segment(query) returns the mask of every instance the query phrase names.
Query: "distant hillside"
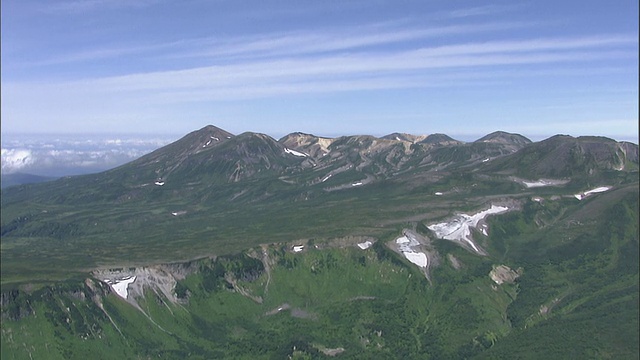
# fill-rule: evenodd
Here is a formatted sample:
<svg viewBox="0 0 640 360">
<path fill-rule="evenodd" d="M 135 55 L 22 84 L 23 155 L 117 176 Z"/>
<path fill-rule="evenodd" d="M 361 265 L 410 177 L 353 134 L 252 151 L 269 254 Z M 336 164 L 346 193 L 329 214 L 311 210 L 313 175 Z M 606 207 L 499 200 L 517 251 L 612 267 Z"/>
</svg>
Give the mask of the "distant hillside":
<svg viewBox="0 0 640 360">
<path fill-rule="evenodd" d="M 50 181 L 56 179 L 55 177 L 49 177 L 30 174 L 22 173 L 13 173 L 11 174 L 3 174 L 1 177 L 1 187 L 4 188 L 11 186 L 44 182 Z"/>
<path fill-rule="evenodd" d="M 608 172 L 621 172 L 626 170 L 637 171 L 638 167 L 638 145 L 624 142 L 618 142 L 614 140 L 602 137 L 580 137 L 576 138 L 564 135 L 558 135 L 548 139 L 526 146 L 512 157 L 500 159 L 489 166 L 492 170 L 515 174 L 526 177 L 544 177 L 567 178 L 579 175 L 596 177 Z"/>
</svg>

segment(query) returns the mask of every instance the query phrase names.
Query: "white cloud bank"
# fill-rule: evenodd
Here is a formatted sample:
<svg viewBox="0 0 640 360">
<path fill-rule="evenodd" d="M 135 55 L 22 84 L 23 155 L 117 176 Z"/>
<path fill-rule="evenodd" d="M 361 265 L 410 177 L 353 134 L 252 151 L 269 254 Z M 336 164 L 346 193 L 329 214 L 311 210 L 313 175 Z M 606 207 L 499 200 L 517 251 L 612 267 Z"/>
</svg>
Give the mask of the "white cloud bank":
<svg viewBox="0 0 640 360">
<path fill-rule="evenodd" d="M 26 149 L 9 149 L 1 148 L 1 170 L 3 174 L 11 173 L 16 172 L 23 168 L 27 168 L 33 164 L 34 158 L 31 151 Z"/>
<path fill-rule="evenodd" d="M 118 166 L 133 160 L 172 141 L 168 139 L 111 138 L 97 139 L 78 138 L 52 139 L 27 139 L 19 136 L 15 138 L 4 139 L 1 151 L 1 168 L 2 174 L 9 174 L 19 172 L 47 176 L 57 176 L 74 175 L 101 171 Z"/>
</svg>

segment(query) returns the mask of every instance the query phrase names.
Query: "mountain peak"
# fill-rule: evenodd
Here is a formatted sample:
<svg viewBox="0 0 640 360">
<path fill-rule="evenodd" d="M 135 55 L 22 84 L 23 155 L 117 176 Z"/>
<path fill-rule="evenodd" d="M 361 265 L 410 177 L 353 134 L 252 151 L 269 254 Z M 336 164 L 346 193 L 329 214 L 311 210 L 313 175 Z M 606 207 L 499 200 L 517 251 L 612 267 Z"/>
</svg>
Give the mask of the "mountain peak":
<svg viewBox="0 0 640 360">
<path fill-rule="evenodd" d="M 421 141 L 419 142 L 427 144 L 452 145 L 461 144 L 461 142 L 452 138 L 448 135 L 439 133 L 435 133 L 427 136 Z"/>
<path fill-rule="evenodd" d="M 192 132 L 186 135 L 174 143 L 170 145 L 172 151 L 176 151 L 184 154 L 191 153 L 197 153 L 218 145 L 235 136 L 234 135 L 224 130 L 212 125 L 208 125 L 200 129 Z"/>
<path fill-rule="evenodd" d="M 315 135 L 299 132 L 295 132 L 282 137 L 278 142 L 288 148 L 301 151 L 314 157 L 320 157 L 330 152 L 329 147 L 336 139 L 315 136 Z"/>
<path fill-rule="evenodd" d="M 381 137 L 381 139 L 393 140 L 402 141 L 406 141 L 412 143 L 420 142 L 421 141 L 427 137 L 424 135 L 416 135 L 405 133 L 401 133 L 395 132 Z"/>
<path fill-rule="evenodd" d="M 475 141 L 475 142 L 496 143 L 515 145 L 524 145 L 528 144 L 532 142 L 531 140 L 519 134 L 505 132 L 503 131 L 496 131 L 485 136 Z"/>
<path fill-rule="evenodd" d="M 212 125 L 208 125 L 200 129 L 189 133 L 178 140 L 138 159 L 133 162 L 136 166 L 165 163 L 165 162 L 178 163 L 190 156 L 208 150 L 221 144 L 236 136 L 228 132 Z"/>
<path fill-rule="evenodd" d="M 207 125 L 202 128 L 198 130 L 194 131 L 187 135 L 188 136 L 194 134 L 203 135 L 207 135 L 216 137 L 229 138 L 235 136 L 225 130 L 220 128 L 213 125 Z"/>
</svg>

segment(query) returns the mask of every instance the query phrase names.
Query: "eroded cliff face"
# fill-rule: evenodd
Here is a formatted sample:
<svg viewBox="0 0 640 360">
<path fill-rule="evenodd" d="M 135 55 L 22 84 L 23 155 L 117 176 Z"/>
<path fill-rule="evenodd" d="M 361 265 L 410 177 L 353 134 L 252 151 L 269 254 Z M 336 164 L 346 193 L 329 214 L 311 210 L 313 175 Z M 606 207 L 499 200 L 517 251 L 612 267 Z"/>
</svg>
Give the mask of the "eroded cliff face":
<svg viewBox="0 0 640 360">
<path fill-rule="evenodd" d="M 176 303 L 179 301 L 175 294 L 176 281 L 184 279 L 188 275 L 196 271 L 197 267 L 192 263 L 183 263 L 181 264 L 167 264 L 145 267 L 136 267 L 112 269 L 104 269 L 96 270 L 92 273 L 95 278 L 110 286 L 115 293 L 133 305 L 139 308 L 135 299 L 144 295 L 145 289 L 162 294 L 169 302 Z"/>
<path fill-rule="evenodd" d="M 198 273 L 202 277 L 204 290 L 224 289 L 238 293 L 258 303 L 262 303 L 262 297 L 252 293 L 240 284 L 255 281 L 265 273 L 269 279 L 271 270 L 286 253 L 294 253 L 311 249 L 320 251 L 332 248 L 359 248 L 364 250 L 376 242 L 376 238 L 360 236 L 339 237 L 315 242 L 309 239 L 301 239 L 288 243 L 265 244 L 259 248 L 251 249 L 239 254 L 219 257 L 209 257 L 181 263 L 161 264 L 149 266 L 104 268 L 94 270 L 83 280 L 77 278 L 66 281 L 42 285 L 26 284 L 3 290 L 0 295 L 1 318 L 16 321 L 27 317 L 45 315 L 70 324 L 73 320 L 71 309 L 77 306 L 89 309 L 90 313 L 101 314 L 99 318 L 114 323 L 105 306 L 107 297 L 117 296 L 128 303 L 149 318 L 148 311 L 144 303 L 150 295 L 166 305 L 184 305 L 188 303 L 191 293 L 180 286 L 179 282 L 189 276 Z M 76 321 L 92 323 L 91 317 L 77 316 Z"/>
</svg>

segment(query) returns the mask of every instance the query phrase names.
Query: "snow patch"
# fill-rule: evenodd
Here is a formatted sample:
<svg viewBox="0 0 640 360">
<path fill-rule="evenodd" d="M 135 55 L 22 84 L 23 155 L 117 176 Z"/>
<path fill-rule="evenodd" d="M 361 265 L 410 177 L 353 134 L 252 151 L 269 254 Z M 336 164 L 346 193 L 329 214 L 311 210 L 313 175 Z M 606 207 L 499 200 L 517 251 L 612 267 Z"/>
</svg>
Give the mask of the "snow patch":
<svg viewBox="0 0 640 360">
<path fill-rule="evenodd" d="M 131 276 L 133 277 L 127 277 L 123 279 L 119 280 L 113 280 L 113 283 L 105 281 L 106 282 L 110 285 L 117 294 L 124 299 L 127 299 L 128 295 L 128 288 L 129 284 L 131 284 L 136 280 L 136 276 Z"/>
<path fill-rule="evenodd" d="M 462 214 L 456 215 L 451 221 L 442 223 L 433 224 L 427 228 L 434 232 L 437 237 L 448 240 L 465 242 L 471 246 L 476 252 L 481 253 L 479 249 L 473 242 L 470 228 L 477 228 L 479 222 L 489 215 L 494 214 L 498 214 L 510 210 L 506 207 L 493 205 L 488 209 L 477 213 L 473 215 Z M 482 228 L 483 234 L 487 235 L 486 224 Z"/>
<path fill-rule="evenodd" d="M 400 252 L 411 262 L 415 264 L 420 267 L 427 267 L 428 263 L 426 254 L 414 250 L 413 247 L 419 246 L 420 244 L 417 240 L 409 236 L 405 235 L 395 240 Z"/>
<path fill-rule="evenodd" d="M 328 175 L 324 177 L 321 181 L 321 182 L 325 182 L 326 181 L 331 177 L 332 177 L 332 174 L 328 174 Z"/>
<path fill-rule="evenodd" d="M 427 265 L 427 258 L 425 254 L 420 252 L 403 252 L 404 256 L 411 262 L 421 267 L 426 267 Z"/>
<path fill-rule="evenodd" d="M 221 140 L 219 138 L 214 136 L 210 136 L 210 140 L 207 141 L 206 144 L 203 145 L 203 148 L 210 145 L 212 141 L 212 140 L 219 141 Z"/>
<path fill-rule="evenodd" d="M 488 236 L 488 226 L 484 223 L 479 226 L 479 228 L 480 230 L 484 236 Z"/>
<path fill-rule="evenodd" d="M 370 241 L 366 241 L 362 243 L 358 243 L 357 245 L 360 249 L 365 250 L 372 246 L 374 244 Z"/>
<path fill-rule="evenodd" d="M 434 195 L 438 196 L 442 196 L 444 194 L 441 192 L 435 192 Z"/>
<path fill-rule="evenodd" d="M 166 183 L 163 181 L 157 181 L 156 180 L 155 185 L 160 186 L 162 186 Z"/>
<path fill-rule="evenodd" d="M 604 186 L 603 187 L 599 187 L 582 193 L 573 195 L 579 200 L 581 200 L 593 194 L 598 193 L 604 192 L 609 190 L 610 188 L 611 187 Z"/>
<path fill-rule="evenodd" d="M 555 186 L 567 184 L 568 180 L 545 179 L 541 179 L 534 181 L 532 181 L 516 179 L 516 181 L 518 181 L 522 183 L 526 188 L 533 188 L 551 186 Z"/>
<path fill-rule="evenodd" d="M 292 155 L 300 157 L 307 157 L 308 155 L 297 151 L 286 148 L 284 148 L 285 152 Z"/>
<path fill-rule="evenodd" d="M 352 183 L 351 186 L 355 187 L 356 186 L 360 186 L 364 184 L 361 182 L 354 182 L 356 183 Z"/>
<path fill-rule="evenodd" d="M 523 183 L 527 188 L 531 188 L 548 186 L 551 185 L 544 181 L 539 181 L 531 182 L 523 181 Z"/>
</svg>

